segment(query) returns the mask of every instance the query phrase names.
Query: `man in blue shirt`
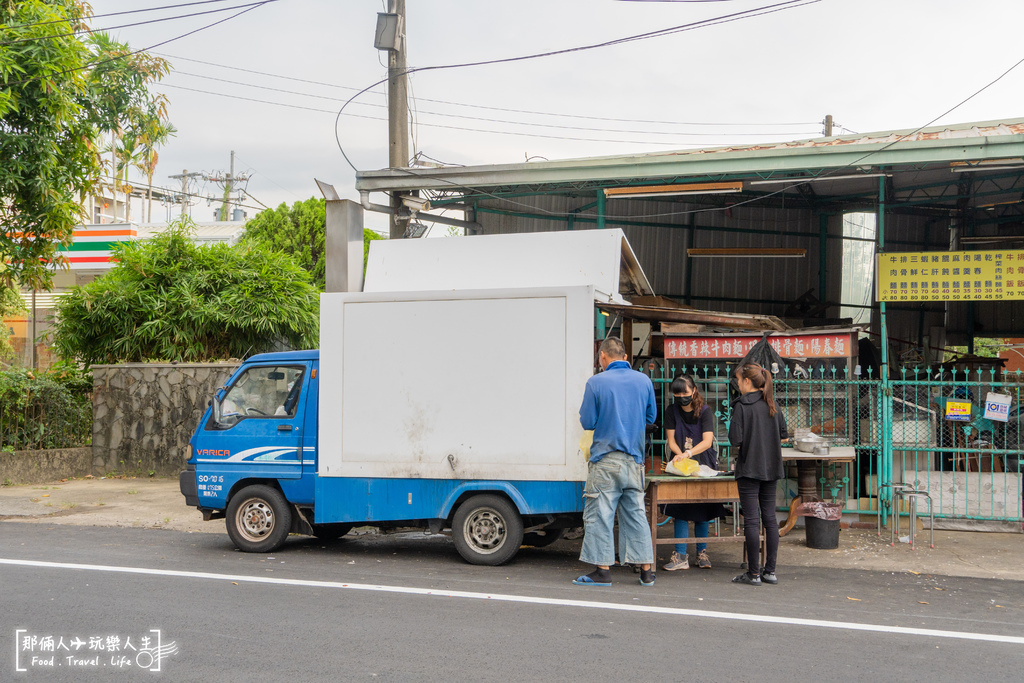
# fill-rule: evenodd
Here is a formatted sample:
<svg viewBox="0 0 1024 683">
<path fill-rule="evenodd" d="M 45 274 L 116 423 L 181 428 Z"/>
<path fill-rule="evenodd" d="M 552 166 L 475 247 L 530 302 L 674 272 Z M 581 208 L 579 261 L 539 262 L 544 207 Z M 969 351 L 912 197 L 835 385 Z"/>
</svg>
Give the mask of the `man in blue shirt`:
<svg viewBox="0 0 1024 683">
<path fill-rule="evenodd" d="M 585 533 L 580 560 L 597 566 L 596 570 L 573 581 L 576 585 L 595 586 L 611 586 L 610 565 L 614 563 L 615 554 L 613 530 L 617 508 L 619 512 L 620 552 L 623 562 L 642 565 L 640 584 L 647 586 L 654 585 L 655 575 L 652 566 L 654 559 L 651 531 L 644 509 L 644 450 L 646 425 L 655 422 L 657 410 L 652 382 L 646 375 L 632 370 L 626 359 L 625 347 L 620 339 L 609 336 L 599 349 L 599 363 L 603 371 L 587 380 L 580 416 L 582 427 L 594 431 L 584 495 L 584 523 Z"/>
</svg>

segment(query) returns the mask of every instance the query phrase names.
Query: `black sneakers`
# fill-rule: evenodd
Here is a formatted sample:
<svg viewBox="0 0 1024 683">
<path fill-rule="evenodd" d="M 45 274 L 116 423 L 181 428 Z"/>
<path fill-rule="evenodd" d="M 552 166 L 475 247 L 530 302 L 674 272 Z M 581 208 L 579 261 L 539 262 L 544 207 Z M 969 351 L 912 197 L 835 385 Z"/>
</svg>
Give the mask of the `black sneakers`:
<svg viewBox="0 0 1024 683">
<path fill-rule="evenodd" d="M 778 578 L 773 572 L 769 572 L 762 570 L 760 577 L 762 582 L 767 584 L 774 585 L 778 584 Z"/>
<path fill-rule="evenodd" d="M 640 569 L 640 577 L 639 581 L 642 586 L 653 586 L 656 579 L 655 571 L 652 564 L 651 569 Z"/>
<path fill-rule="evenodd" d="M 744 584 L 754 586 L 762 586 L 762 578 L 758 575 L 753 575 L 748 572 L 745 572 L 731 579 L 733 583 Z"/>
</svg>

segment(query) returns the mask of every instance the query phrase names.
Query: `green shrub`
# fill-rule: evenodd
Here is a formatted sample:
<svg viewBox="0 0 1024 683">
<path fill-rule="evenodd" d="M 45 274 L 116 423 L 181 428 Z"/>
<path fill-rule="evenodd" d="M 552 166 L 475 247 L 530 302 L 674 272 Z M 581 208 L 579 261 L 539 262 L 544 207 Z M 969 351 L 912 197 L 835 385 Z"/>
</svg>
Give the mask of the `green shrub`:
<svg viewBox="0 0 1024 683">
<path fill-rule="evenodd" d="M 194 225 L 187 217 L 174 222 L 166 231 L 147 241 L 122 243 L 113 248 L 118 264 L 106 274 L 86 285 L 74 288 L 57 303 L 53 342 L 60 356 L 90 364 L 154 360 L 198 362 L 230 358 L 287 347 L 315 348 L 318 335 L 319 296 L 307 273 L 285 254 L 273 252 L 258 244 L 198 246 L 192 240 Z"/>
<path fill-rule="evenodd" d="M 77 390 L 46 377 L 38 377 L 26 368 L 0 371 L 0 450 L 5 451 L 77 447 L 91 444 L 92 427 L 91 381 L 88 391 Z"/>
</svg>

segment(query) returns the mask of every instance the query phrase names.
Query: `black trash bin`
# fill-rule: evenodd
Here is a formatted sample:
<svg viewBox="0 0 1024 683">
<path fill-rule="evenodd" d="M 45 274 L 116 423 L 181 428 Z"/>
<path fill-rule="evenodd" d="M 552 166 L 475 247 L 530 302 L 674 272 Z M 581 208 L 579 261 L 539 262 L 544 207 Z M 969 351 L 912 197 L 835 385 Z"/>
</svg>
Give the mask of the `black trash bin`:
<svg viewBox="0 0 1024 683">
<path fill-rule="evenodd" d="M 837 504 L 818 503 L 815 512 L 805 517 L 806 541 L 806 546 L 813 549 L 836 549 L 839 544 L 841 513 L 841 506 Z"/>
</svg>

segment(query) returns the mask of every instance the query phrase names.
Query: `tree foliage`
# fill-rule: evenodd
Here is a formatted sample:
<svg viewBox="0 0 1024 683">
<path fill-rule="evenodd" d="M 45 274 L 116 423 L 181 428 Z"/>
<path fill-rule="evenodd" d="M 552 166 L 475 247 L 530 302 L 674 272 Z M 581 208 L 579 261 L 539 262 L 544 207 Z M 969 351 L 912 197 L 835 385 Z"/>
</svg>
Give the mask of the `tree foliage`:
<svg viewBox="0 0 1024 683">
<path fill-rule="evenodd" d="M 995 358 L 999 356 L 1007 346 L 1007 340 L 1002 338 L 992 338 L 976 337 L 974 340 L 974 350 L 973 355 L 980 357 L 986 357 Z M 960 356 L 967 355 L 968 351 L 968 346 L 953 346 L 947 347 L 944 356 L 944 361 L 950 361 Z"/>
<path fill-rule="evenodd" d="M 43 290 L 49 286 L 52 272 L 46 264 L 59 261 L 58 245 L 70 243 L 73 227 L 84 218 L 82 200 L 97 182 L 100 171 L 96 140 L 103 131 L 116 130 L 127 114 L 154 101 L 145 87 L 168 71 L 166 61 L 140 53 L 134 54 L 128 47 L 99 34 L 83 39 L 80 32 L 87 29 L 88 6 L 78 0 L 0 0 L 0 145 L 0 259 L 8 264 L 1 277 Z"/>
<path fill-rule="evenodd" d="M 75 287 L 57 303 L 53 345 L 60 355 L 88 363 L 157 360 L 202 361 L 234 357 L 238 358 L 283 347 L 316 348 L 318 333 L 318 295 L 307 273 L 290 258 L 258 244 L 198 246 L 193 241 L 194 224 L 187 217 L 172 223 L 168 230 L 147 241 L 124 243 L 113 247 L 118 263 L 110 272 L 84 286 Z"/>
<path fill-rule="evenodd" d="M 24 368 L 14 368 L 0 371 L 0 451 L 78 447 L 88 445 L 91 441 L 92 424 L 91 377 L 86 378 L 81 370 L 70 370 L 63 366 L 56 371 L 41 375 Z"/>
<path fill-rule="evenodd" d="M 304 201 L 297 201 L 290 207 L 283 203 L 275 209 L 267 209 L 258 214 L 246 224 L 246 241 L 263 244 L 271 249 L 289 254 L 305 269 L 310 273 L 317 287 L 322 291 L 325 286 L 325 249 L 326 203 L 324 199 L 311 198 Z M 370 242 L 382 237 L 369 229 L 364 229 L 364 269 L 368 254 Z"/>
</svg>

